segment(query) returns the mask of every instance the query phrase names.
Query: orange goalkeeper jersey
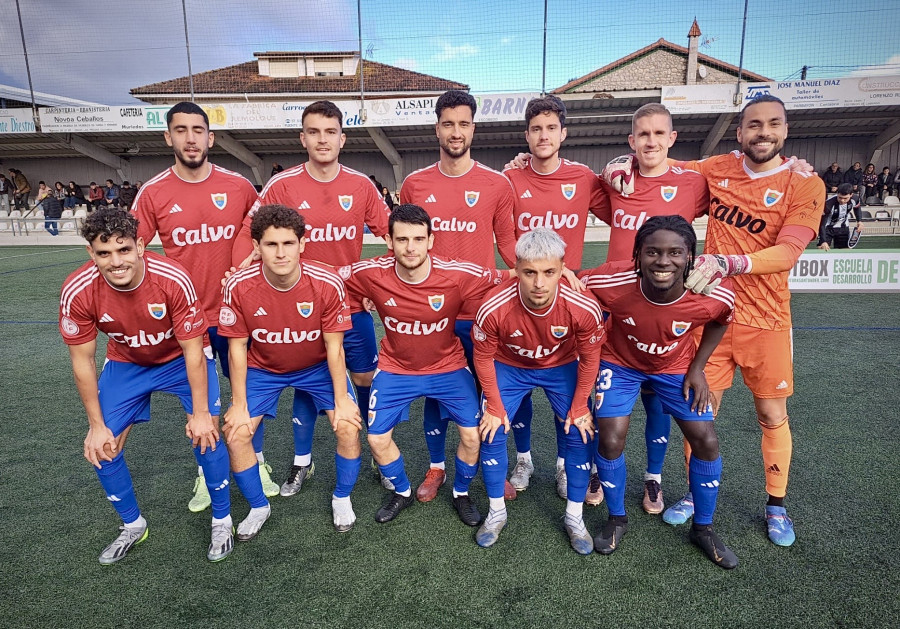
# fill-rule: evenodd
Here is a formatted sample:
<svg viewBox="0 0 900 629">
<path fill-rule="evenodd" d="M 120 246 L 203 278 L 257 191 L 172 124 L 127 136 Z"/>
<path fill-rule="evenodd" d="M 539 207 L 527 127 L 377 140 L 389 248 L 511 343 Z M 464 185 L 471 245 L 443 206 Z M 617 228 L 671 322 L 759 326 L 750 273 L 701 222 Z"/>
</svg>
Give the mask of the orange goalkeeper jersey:
<svg viewBox="0 0 900 629">
<path fill-rule="evenodd" d="M 788 226 L 809 227 L 811 238 L 817 231 L 825 199 L 824 186 L 820 178 L 811 173 L 792 173 L 789 169 L 793 162 L 789 159 L 773 170 L 756 173 L 745 167 L 743 154 L 739 151 L 698 161 L 685 162 L 685 167 L 701 172 L 707 178 L 710 194 L 710 204 L 705 253 L 734 254 L 750 254 L 774 246 L 781 230 Z M 735 322 L 762 329 L 777 330 L 790 328 L 791 324 L 788 271 L 762 275 L 740 275 L 733 278 L 735 296 Z"/>
</svg>

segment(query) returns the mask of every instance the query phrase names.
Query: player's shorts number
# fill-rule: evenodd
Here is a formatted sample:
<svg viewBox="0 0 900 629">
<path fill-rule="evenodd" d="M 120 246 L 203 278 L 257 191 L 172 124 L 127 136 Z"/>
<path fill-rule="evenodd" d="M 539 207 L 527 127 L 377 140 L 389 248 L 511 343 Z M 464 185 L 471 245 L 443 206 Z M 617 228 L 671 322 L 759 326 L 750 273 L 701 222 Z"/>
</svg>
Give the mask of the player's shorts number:
<svg viewBox="0 0 900 629">
<path fill-rule="evenodd" d="M 596 386 L 598 391 L 604 391 L 608 390 L 611 386 L 611 379 L 613 374 L 612 370 L 608 369 L 603 369 L 599 372 Z"/>
<path fill-rule="evenodd" d="M 377 389 L 372 389 L 370 393 L 369 400 L 369 407 L 370 409 L 375 408 L 377 400 Z"/>
</svg>

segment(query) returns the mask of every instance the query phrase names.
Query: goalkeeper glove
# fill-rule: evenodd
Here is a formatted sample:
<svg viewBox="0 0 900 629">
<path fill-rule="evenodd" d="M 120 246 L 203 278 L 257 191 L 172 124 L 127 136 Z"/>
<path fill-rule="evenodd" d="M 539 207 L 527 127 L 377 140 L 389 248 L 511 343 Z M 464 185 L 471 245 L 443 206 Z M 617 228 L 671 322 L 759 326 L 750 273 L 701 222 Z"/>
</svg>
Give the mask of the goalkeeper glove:
<svg viewBox="0 0 900 629">
<path fill-rule="evenodd" d="M 618 157 L 609 162 L 602 171 L 601 176 L 608 185 L 624 196 L 628 196 L 634 192 L 634 166 L 635 156 L 632 154 Z"/>
<path fill-rule="evenodd" d="M 697 293 L 709 295 L 716 286 L 726 277 L 742 274 L 749 273 L 751 269 L 751 263 L 749 257 L 745 255 L 702 254 L 695 260 L 693 269 L 685 281 L 685 288 Z"/>
</svg>

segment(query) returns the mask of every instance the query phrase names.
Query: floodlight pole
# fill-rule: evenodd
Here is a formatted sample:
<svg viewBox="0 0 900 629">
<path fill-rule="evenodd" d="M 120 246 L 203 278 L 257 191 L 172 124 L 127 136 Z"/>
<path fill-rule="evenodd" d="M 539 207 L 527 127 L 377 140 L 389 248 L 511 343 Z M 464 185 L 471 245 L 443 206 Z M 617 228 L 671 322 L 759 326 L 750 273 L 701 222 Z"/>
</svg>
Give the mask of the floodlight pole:
<svg viewBox="0 0 900 629">
<path fill-rule="evenodd" d="M 190 95 L 191 102 L 194 102 L 194 87 L 192 70 L 191 65 L 191 59 L 186 8 L 186 0 L 182 0 L 183 18 L 187 60 Z"/>
<path fill-rule="evenodd" d="M 360 118 L 364 123 L 366 120 L 366 115 L 364 103 L 364 58 L 362 44 L 361 4 L 361 0 L 357 0 L 358 35 L 359 64 L 360 84 L 360 107 L 359 112 Z"/>
<path fill-rule="evenodd" d="M 745 41 L 749 0 L 744 0 L 744 9 L 742 31 L 741 45 L 738 72 L 738 79 L 734 96 L 733 101 L 736 106 L 740 104 L 741 100 L 741 87 Z"/>
<path fill-rule="evenodd" d="M 32 112 L 33 120 L 37 128 L 39 128 L 38 121 L 38 115 L 35 100 L 32 80 L 29 61 L 25 39 L 19 0 L 16 0 L 16 6 L 22 44 L 31 99 Z"/>
<path fill-rule="evenodd" d="M 542 66 L 542 81 L 541 94 L 543 97 L 546 93 L 545 86 L 546 88 L 546 77 L 547 55 L 547 33 L 548 11 L 548 0 L 544 0 L 544 11 L 543 34 L 543 43 Z"/>
</svg>

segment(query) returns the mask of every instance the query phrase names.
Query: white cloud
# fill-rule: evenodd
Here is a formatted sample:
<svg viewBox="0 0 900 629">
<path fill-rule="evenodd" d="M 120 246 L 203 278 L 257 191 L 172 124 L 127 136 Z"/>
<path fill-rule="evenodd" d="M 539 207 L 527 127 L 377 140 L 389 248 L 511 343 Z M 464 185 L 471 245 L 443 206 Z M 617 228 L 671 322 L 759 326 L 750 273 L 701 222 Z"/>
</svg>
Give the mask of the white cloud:
<svg viewBox="0 0 900 629">
<path fill-rule="evenodd" d="M 502 37 L 500 41 L 501 45 L 508 45 L 512 43 L 513 39 L 513 37 L 505 36 L 503 37 Z"/>
<path fill-rule="evenodd" d="M 408 70 L 414 71 L 418 68 L 418 63 L 416 59 L 410 58 L 397 58 L 392 64 L 396 66 Z"/>
<path fill-rule="evenodd" d="M 476 46 L 466 43 L 457 46 L 444 42 L 440 44 L 441 52 L 438 53 L 431 59 L 436 62 L 442 62 L 476 56 L 480 50 Z"/>
<path fill-rule="evenodd" d="M 851 72 L 849 76 L 873 76 L 896 75 L 900 75 L 900 54 L 895 54 L 881 64 L 864 66 Z"/>
</svg>

